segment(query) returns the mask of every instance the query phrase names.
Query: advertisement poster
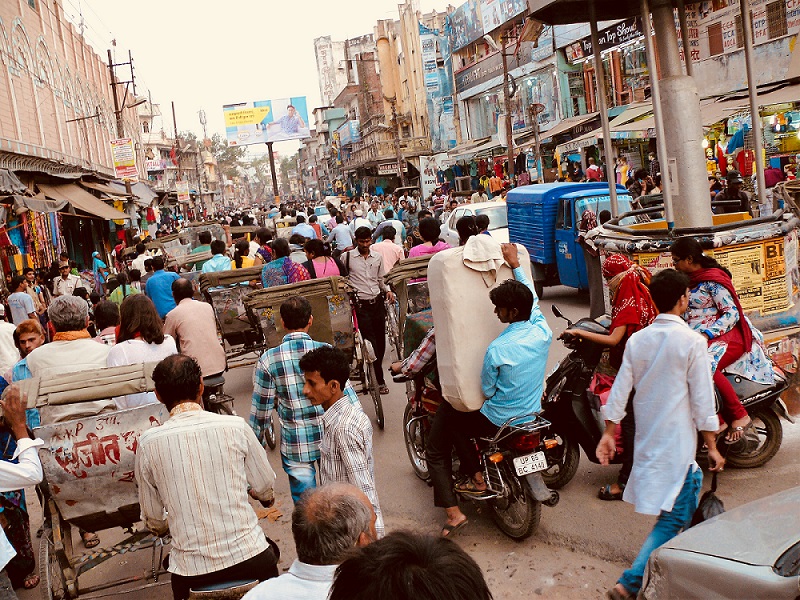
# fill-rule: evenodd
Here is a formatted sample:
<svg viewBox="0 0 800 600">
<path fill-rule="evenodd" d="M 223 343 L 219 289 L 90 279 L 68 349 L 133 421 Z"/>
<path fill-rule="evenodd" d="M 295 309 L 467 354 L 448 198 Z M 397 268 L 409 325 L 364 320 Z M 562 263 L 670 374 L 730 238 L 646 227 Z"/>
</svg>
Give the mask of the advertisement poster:
<svg viewBox="0 0 800 600">
<path fill-rule="evenodd" d="M 783 237 L 758 243 L 735 246 L 713 251 L 714 258 L 731 272 L 734 285 L 737 291 L 742 307 L 746 311 L 757 310 L 762 315 L 774 314 L 786 310 L 790 304 L 786 272 Z"/>
<path fill-rule="evenodd" d="M 527 9 L 527 4 L 526 0 L 481 0 L 480 5 L 483 33 L 487 34 L 501 26 L 501 25 Z"/>
<path fill-rule="evenodd" d="M 230 146 L 235 146 L 304 139 L 310 137 L 310 128 L 308 124 L 308 115 L 306 97 L 297 97 L 233 104 L 223 106 L 227 140 Z"/>
<path fill-rule="evenodd" d="M 179 202 L 188 202 L 190 198 L 189 185 L 188 180 L 176 181 L 176 188 L 177 198 Z"/>
<path fill-rule="evenodd" d="M 131 138 L 119 138 L 110 141 L 113 162 L 116 178 L 133 182 L 138 181 L 138 172 L 136 166 L 136 159 L 133 141 Z"/>
<path fill-rule="evenodd" d="M 648 269 L 653 274 L 666 268 L 673 268 L 672 256 L 670 252 L 665 252 L 661 253 L 643 253 L 635 255 L 635 259 L 638 263 L 640 265 Z"/>
<path fill-rule="evenodd" d="M 480 14 L 479 0 L 468 0 L 449 15 L 448 19 L 450 28 L 452 32 L 451 36 L 454 51 L 463 48 L 481 37 L 484 33 Z"/>
<path fill-rule="evenodd" d="M 438 185 L 437 182 L 437 172 L 441 163 L 439 159 L 443 160 L 447 158 L 446 153 L 432 156 L 420 156 L 420 180 L 423 198 L 427 199 L 432 195 Z"/>
<path fill-rule="evenodd" d="M 433 153 L 444 152 L 456 146 L 456 138 L 453 107 L 452 63 L 448 37 L 441 32 L 429 29 L 420 24 L 421 57 L 424 75 L 426 97 L 430 127 L 431 146 Z"/>
</svg>

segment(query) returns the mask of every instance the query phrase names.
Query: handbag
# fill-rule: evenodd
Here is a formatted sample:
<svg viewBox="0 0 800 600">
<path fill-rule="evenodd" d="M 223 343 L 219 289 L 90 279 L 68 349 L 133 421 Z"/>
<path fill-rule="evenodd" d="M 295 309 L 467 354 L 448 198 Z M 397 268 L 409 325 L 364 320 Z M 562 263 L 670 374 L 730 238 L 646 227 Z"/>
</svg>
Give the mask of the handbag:
<svg viewBox="0 0 800 600">
<path fill-rule="evenodd" d="M 724 504 L 720 498 L 716 495 L 717 485 L 717 478 L 718 472 L 713 472 L 711 489 L 703 494 L 697 508 L 693 514 L 690 526 L 691 527 L 708 520 L 725 512 Z"/>
</svg>

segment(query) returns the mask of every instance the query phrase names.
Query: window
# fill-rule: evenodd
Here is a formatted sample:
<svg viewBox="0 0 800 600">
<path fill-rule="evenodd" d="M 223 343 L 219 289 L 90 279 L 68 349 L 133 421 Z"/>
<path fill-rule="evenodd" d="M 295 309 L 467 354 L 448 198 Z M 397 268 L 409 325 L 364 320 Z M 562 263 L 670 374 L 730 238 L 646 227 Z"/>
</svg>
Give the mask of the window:
<svg viewBox="0 0 800 600">
<path fill-rule="evenodd" d="M 707 32 L 709 47 L 709 52 L 711 56 L 716 56 L 723 53 L 723 46 L 722 23 L 715 23 L 707 26 Z"/>
<path fill-rule="evenodd" d="M 786 13 L 786 4 L 784 0 L 777 0 L 767 4 L 767 27 L 770 40 L 787 35 L 788 31 Z"/>
<path fill-rule="evenodd" d="M 561 199 L 560 201 L 556 224 L 556 228 L 561 229 L 572 229 L 572 217 L 570 201 L 569 199 Z"/>
<path fill-rule="evenodd" d="M 35 10 L 37 9 L 36 2 L 36 0 L 27 0 L 29 7 Z"/>
<path fill-rule="evenodd" d="M 150 126 L 148 121 L 143 121 L 142 123 L 142 127 L 143 133 L 149 133 L 150 131 Z"/>
</svg>

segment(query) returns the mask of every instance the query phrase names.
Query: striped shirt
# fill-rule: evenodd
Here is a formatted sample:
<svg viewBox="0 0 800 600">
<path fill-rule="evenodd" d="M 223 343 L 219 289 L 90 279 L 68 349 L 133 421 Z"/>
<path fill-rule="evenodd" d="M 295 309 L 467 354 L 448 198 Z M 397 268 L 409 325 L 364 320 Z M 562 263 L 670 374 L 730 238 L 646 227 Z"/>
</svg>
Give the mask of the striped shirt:
<svg viewBox="0 0 800 600">
<path fill-rule="evenodd" d="M 500 426 L 509 419 L 540 412 L 547 358 L 552 338 L 552 333 L 541 311 L 535 291 L 522 268 L 518 267 L 513 272 L 515 279 L 528 287 L 533 294 L 534 300 L 529 320 L 511 323 L 489 346 L 485 354 L 481 377 L 482 390 L 486 400 L 480 411 L 495 425 Z"/>
<path fill-rule="evenodd" d="M 142 518 L 148 528 L 160 532 L 166 530 L 167 520 L 172 539 L 172 547 L 169 571 L 178 575 L 193 576 L 210 573 L 233 566 L 254 557 L 268 548 L 267 541 L 248 498 L 248 484 L 253 495 L 262 500 L 272 499 L 275 476 L 265 452 L 247 425 L 240 417 L 212 414 L 191 403 L 183 403 L 174 408 L 168 421 L 143 433 L 139 439 L 135 468 Z"/>
<path fill-rule="evenodd" d="M 352 484 L 364 492 L 369 499 L 377 516 L 376 527 L 379 538 L 384 535 L 384 525 L 376 488 L 372 447 L 372 428 L 369 420 L 360 405 L 354 406 L 346 397 L 342 397 L 326 410 L 322 416 L 323 430 L 319 468 L 320 484 L 324 485 L 330 482 L 344 482 Z"/>
<path fill-rule="evenodd" d="M 264 431 L 270 412 L 277 402 L 277 410 L 281 431 L 281 455 L 290 460 L 298 462 L 313 462 L 319 460 L 320 454 L 319 446 L 322 434 L 321 427 L 322 408 L 311 404 L 303 393 L 304 375 L 299 366 L 299 359 L 308 352 L 327 344 L 315 341 L 307 333 L 295 332 L 285 335 L 280 345 L 267 351 L 261 356 L 253 375 L 253 391 L 250 424 L 258 439 L 263 442 Z M 345 393 L 354 405 L 359 405 L 357 394 L 348 381 Z"/>
</svg>

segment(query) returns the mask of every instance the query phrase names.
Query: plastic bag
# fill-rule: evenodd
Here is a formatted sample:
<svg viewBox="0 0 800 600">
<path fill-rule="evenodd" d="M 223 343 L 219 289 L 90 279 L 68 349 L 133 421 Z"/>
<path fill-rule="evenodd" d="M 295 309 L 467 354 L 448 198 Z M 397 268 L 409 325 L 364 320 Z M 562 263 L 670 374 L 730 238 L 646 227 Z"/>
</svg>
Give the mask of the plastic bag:
<svg viewBox="0 0 800 600">
<path fill-rule="evenodd" d="M 696 510 L 693 515 L 690 525 L 690 527 L 699 524 L 725 512 L 724 504 L 716 494 L 717 486 L 717 472 L 713 472 L 711 489 L 703 494 Z"/>
</svg>

